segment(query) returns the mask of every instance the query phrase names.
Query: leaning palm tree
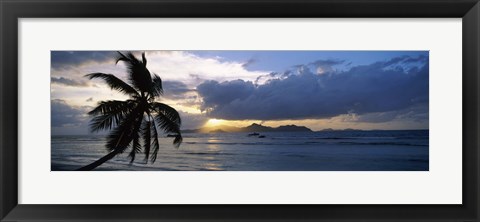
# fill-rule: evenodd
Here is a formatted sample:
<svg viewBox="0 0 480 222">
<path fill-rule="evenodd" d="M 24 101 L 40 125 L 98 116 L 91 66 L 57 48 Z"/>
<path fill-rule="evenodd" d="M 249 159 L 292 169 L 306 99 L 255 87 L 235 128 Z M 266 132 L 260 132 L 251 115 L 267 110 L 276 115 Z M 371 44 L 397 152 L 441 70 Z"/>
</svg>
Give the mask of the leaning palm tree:
<svg viewBox="0 0 480 222">
<path fill-rule="evenodd" d="M 152 76 L 146 66 L 147 62 L 145 57 L 145 53 L 142 53 L 142 62 L 131 53 L 122 54 L 118 51 L 119 55 L 116 64 L 121 61 L 125 63 L 127 67 L 129 84 L 111 74 L 99 73 L 93 73 L 85 75 L 90 79 L 101 78 L 113 89 L 131 97 L 125 101 L 113 100 L 99 102 L 98 106 L 87 114 L 93 116 L 90 125 L 90 131 L 95 132 L 106 130 L 111 130 L 107 138 L 106 147 L 109 152 L 107 155 L 92 163 L 79 169 L 84 171 L 93 169 L 130 148 L 129 154 L 130 162 L 133 162 L 137 154 L 142 151 L 142 141 L 146 164 L 150 160 L 151 163 L 155 162 L 159 148 L 158 134 L 157 127 L 167 133 L 174 135 L 173 144 L 178 148 L 182 141 L 182 137 L 180 131 L 181 119 L 178 112 L 173 108 L 165 104 L 154 101 L 163 94 L 162 81 L 160 77 L 155 74 Z"/>
</svg>

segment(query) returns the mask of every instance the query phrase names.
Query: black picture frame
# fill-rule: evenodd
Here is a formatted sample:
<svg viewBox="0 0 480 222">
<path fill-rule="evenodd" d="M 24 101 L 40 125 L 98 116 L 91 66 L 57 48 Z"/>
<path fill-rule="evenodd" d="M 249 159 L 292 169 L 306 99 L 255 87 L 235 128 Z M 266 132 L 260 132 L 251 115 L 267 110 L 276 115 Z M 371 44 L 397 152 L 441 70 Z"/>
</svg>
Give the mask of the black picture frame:
<svg viewBox="0 0 480 222">
<path fill-rule="evenodd" d="M 0 215 L 1 221 L 187 221 L 369 221 L 373 220 L 386 221 L 480 221 L 479 200 L 479 120 L 478 116 L 479 74 L 480 6 L 477 0 L 283 0 L 174 0 L 125 0 L 115 1 L 103 0 L 99 1 L 89 0 L 0 0 L 1 30 L 0 43 L 1 47 L 0 104 L 1 108 L 0 115 Z M 298 17 L 308 18 L 317 17 L 426 18 L 424 17 L 438 18 L 451 17 L 462 18 L 463 76 L 462 102 L 463 114 L 463 205 L 457 205 L 30 205 L 18 204 L 18 157 L 17 152 L 18 140 L 18 81 L 17 77 L 18 51 L 18 18 L 53 18 L 73 18 L 80 17 L 103 18 L 160 17 L 209 17 L 216 18 L 239 17 L 261 18 Z"/>
</svg>

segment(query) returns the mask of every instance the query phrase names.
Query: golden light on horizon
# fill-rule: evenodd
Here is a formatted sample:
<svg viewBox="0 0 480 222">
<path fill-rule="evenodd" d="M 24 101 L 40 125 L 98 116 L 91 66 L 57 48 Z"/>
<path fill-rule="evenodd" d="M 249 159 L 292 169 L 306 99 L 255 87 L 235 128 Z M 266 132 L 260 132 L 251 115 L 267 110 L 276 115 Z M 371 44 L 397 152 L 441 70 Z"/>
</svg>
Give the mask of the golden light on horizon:
<svg viewBox="0 0 480 222">
<path fill-rule="evenodd" d="M 225 121 L 221 119 L 209 119 L 205 125 L 207 127 L 213 127 L 222 125 Z"/>
</svg>

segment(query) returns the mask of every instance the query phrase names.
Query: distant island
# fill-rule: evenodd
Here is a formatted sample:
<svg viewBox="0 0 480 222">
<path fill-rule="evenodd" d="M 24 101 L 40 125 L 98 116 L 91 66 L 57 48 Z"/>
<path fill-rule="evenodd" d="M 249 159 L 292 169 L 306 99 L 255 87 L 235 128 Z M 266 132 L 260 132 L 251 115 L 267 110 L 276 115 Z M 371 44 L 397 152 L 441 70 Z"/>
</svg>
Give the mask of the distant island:
<svg viewBox="0 0 480 222">
<path fill-rule="evenodd" d="M 304 126 L 288 125 L 281 126 L 277 127 L 273 127 L 265 126 L 258 124 L 254 123 L 249 126 L 245 127 L 236 127 L 223 125 L 219 126 L 211 127 L 205 127 L 198 129 L 194 129 L 182 130 L 182 133 L 226 133 L 243 132 L 247 133 L 258 132 L 313 132 L 312 130 Z"/>
<path fill-rule="evenodd" d="M 323 129 L 318 132 L 323 132 L 338 131 L 363 131 L 365 130 L 357 129 L 348 128 L 344 129 L 339 129 L 325 128 L 327 129 Z"/>
<path fill-rule="evenodd" d="M 374 129 L 372 130 L 366 130 L 349 128 L 341 129 L 337 129 L 327 128 L 316 131 L 314 131 L 309 128 L 304 126 L 290 125 L 284 125 L 277 127 L 272 127 L 266 126 L 259 124 L 254 123 L 250 125 L 245 127 L 234 127 L 236 126 L 223 125 L 211 127 L 204 127 L 197 129 L 191 129 L 181 130 L 182 133 L 239 133 L 237 132 L 246 133 L 251 133 L 258 132 L 256 133 L 267 132 L 339 132 L 344 131 L 342 132 L 355 131 L 385 131 L 383 130 Z"/>
</svg>

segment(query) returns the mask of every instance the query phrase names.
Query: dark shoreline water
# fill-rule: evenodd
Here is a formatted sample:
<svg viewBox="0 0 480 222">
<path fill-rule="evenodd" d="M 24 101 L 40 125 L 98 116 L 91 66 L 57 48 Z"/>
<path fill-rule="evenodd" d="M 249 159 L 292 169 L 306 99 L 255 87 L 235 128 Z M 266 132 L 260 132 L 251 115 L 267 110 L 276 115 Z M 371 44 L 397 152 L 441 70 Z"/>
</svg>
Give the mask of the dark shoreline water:
<svg viewBox="0 0 480 222">
<path fill-rule="evenodd" d="M 160 138 L 161 147 L 157 160 L 154 164 L 145 164 L 143 154 L 137 154 L 137 159 L 133 164 L 129 164 L 128 152 L 118 156 L 97 168 L 97 170 L 122 170 L 126 171 L 137 170 L 172 171 L 170 170 L 193 171 L 216 170 L 237 171 L 429 171 L 429 130 L 404 130 L 402 131 L 339 131 L 317 132 L 287 132 L 261 133 L 266 138 L 248 137 L 246 133 L 228 133 L 206 134 L 184 133 L 184 141 L 179 149 L 172 148 L 172 138 Z M 93 162 L 107 153 L 104 147 L 105 140 L 103 135 L 87 135 L 85 136 L 52 136 L 52 171 L 74 170 L 82 166 Z"/>
</svg>

